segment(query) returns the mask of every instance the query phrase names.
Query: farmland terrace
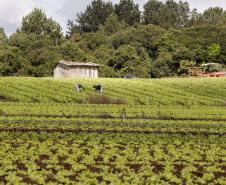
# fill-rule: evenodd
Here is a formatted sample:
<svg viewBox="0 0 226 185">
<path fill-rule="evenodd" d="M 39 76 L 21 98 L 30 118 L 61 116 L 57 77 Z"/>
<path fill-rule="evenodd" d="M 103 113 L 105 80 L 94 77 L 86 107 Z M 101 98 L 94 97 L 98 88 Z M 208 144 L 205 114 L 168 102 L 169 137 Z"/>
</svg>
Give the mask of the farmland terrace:
<svg viewBox="0 0 226 185">
<path fill-rule="evenodd" d="M 226 106 L 226 78 L 180 78 L 158 79 L 82 79 L 70 80 L 72 79 L 58 80 L 50 78 L 16 78 L 10 77 L 8 78 L 0 78 L 0 100 L 7 102 L 24 102 L 71 103 L 88 104 L 87 100 L 90 96 L 95 95 L 93 85 L 98 84 L 103 85 L 104 91 L 104 95 L 115 99 L 119 99 L 125 102 L 125 104 L 140 105 L 150 105 L 183 106 L 192 106 L 196 105 L 213 106 Z M 75 91 L 74 86 L 79 83 L 85 87 L 85 91 L 79 93 Z"/>
<path fill-rule="evenodd" d="M 226 85 L 226 78 L 180 78 L 158 79 L 68 79 L 58 80 L 50 78 L 10 78 L 0 78 L 0 184 L 118 184 L 226 184 Z M 93 86 L 99 84 L 103 86 L 103 94 L 94 91 Z M 79 92 L 75 91 L 75 84 L 82 84 L 86 90 Z"/>
</svg>

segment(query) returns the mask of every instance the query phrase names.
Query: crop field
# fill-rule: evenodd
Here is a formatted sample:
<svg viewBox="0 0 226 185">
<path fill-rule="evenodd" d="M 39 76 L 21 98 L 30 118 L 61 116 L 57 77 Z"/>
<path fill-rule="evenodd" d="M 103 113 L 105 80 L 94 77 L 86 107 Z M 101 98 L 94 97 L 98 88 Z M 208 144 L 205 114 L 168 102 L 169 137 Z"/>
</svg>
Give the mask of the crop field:
<svg viewBox="0 0 226 185">
<path fill-rule="evenodd" d="M 226 185 L 226 78 L 199 78 L 141 79 L 128 80 L 124 79 L 92 79 L 58 80 L 50 78 L 0 78 L 0 184 L 221 184 Z M 92 87 L 96 84 L 103 85 L 103 96 L 95 92 Z M 77 92 L 73 88 L 76 83 L 84 84 L 85 91 Z"/>
<path fill-rule="evenodd" d="M 94 93 L 93 85 L 100 84 L 104 86 L 104 94 L 110 97 L 124 99 L 126 104 L 135 105 L 157 105 L 155 104 L 176 106 L 185 105 L 193 106 L 198 105 L 209 105 L 226 106 L 226 78 L 194 78 L 174 79 L 176 78 L 168 79 L 136 79 L 132 80 L 120 79 L 88 79 L 66 80 L 54 80 L 50 78 L 43 78 L 39 79 L 35 78 L 10 78 L 0 78 L 0 101 L 21 102 L 42 102 L 53 103 L 51 102 L 60 103 L 87 103 L 85 98 Z M 84 84 L 86 91 L 80 93 L 74 93 L 74 85 L 78 83 Z"/>
</svg>

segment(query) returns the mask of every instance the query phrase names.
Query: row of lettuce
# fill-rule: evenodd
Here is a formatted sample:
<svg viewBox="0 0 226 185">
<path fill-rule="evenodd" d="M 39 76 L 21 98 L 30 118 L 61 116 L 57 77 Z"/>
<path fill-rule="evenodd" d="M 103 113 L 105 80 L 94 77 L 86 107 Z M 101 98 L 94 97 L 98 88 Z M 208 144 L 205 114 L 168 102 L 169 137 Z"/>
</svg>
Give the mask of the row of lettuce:
<svg viewBox="0 0 226 185">
<path fill-rule="evenodd" d="M 225 105 L 226 95 L 226 90 L 224 87 L 226 80 L 225 78 L 200 78 L 176 79 L 178 78 L 156 80 L 134 79 L 136 80 L 114 79 L 86 79 L 64 80 L 56 80 L 49 78 L 44 78 L 40 79 L 34 78 L 1 78 L 0 83 L 0 101 L 11 102 L 28 102 L 67 103 L 90 104 L 125 104 L 148 105 L 166 105 L 189 106 L 200 105 L 223 106 Z M 96 93 L 92 86 L 96 84 L 101 84 L 103 87 L 103 94 Z M 80 92 L 76 92 L 75 87 L 78 83 L 83 85 L 85 87 L 85 91 Z"/>
<path fill-rule="evenodd" d="M 4 184 L 55 184 L 68 184 L 72 183 L 89 184 L 138 184 L 142 183 L 165 184 L 224 184 L 225 180 L 226 170 L 225 137 L 213 136 L 206 137 L 200 136 L 194 136 L 164 135 L 158 136 L 154 135 L 132 134 L 110 134 L 106 135 L 94 134 L 53 133 L 55 134 L 37 133 L 13 133 L 5 132 L 0 134 L 0 140 L 5 142 L 0 142 L 0 157 L 2 166 L 0 172 L 0 182 Z M 7 158 L 4 156 L 7 152 Z"/>
</svg>

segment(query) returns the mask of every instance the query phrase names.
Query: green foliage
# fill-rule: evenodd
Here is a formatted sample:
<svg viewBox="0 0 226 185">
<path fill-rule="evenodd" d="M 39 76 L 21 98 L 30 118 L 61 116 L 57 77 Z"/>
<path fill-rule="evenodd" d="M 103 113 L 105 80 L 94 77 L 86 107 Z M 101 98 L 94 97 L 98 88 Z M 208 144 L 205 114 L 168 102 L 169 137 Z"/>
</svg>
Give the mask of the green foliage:
<svg viewBox="0 0 226 185">
<path fill-rule="evenodd" d="M 76 24 L 75 24 L 73 20 L 68 20 L 67 27 L 66 38 L 69 38 L 70 39 L 74 34 L 79 33 L 81 32 L 80 27 Z"/>
<path fill-rule="evenodd" d="M 226 12 L 223 8 L 219 7 L 210 7 L 201 14 L 202 13 L 197 13 L 197 10 L 195 9 L 192 11 L 192 15 L 190 21 L 190 25 L 192 26 L 209 25 L 216 25 L 221 26 L 225 25 L 226 21 Z"/>
<path fill-rule="evenodd" d="M 69 133 L 33 133 L 7 133 L 5 132 L 1 134 L 1 145 L 0 156 L 3 166 L 1 169 L 2 178 L 0 180 L 3 184 L 166 184 L 170 182 L 172 184 L 183 184 L 183 182 L 189 182 L 192 184 L 207 184 L 211 181 L 214 184 L 224 184 L 225 180 L 225 162 L 222 162 L 225 155 L 224 149 L 225 145 L 225 138 L 218 136 L 202 137 L 204 136 L 159 135 L 137 134 L 124 134 L 120 133 L 108 134 L 85 133 L 81 134 Z M 6 152 L 7 158 L 3 157 Z"/>
<path fill-rule="evenodd" d="M 180 63 L 180 67 L 178 72 L 181 74 L 188 74 L 189 72 L 189 67 L 193 67 L 196 66 L 196 62 L 187 60 L 182 60 Z"/>
<path fill-rule="evenodd" d="M 87 33 L 75 33 L 66 41 L 64 41 L 57 47 L 49 35 L 28 34 L 22 33 L 16 33 L 9 37 L 8 44 L 19 49 L 22 58 L 26 60 L 27 69 L 22 71 L 29 71 L 29 75 L 34 75 L 39 76 L 46 75 L 51 75 L 53 70 L 50 66 L 54 66 L 56 61 L 62 59 L 76 61 L 94 62 L 101 64 L 100 73 L 100 77 L 122 77 L 127 74 L 132 73 L 139 77 L 154 77 L 162 77 L 178 75 L 182 73 L 180 61 L 193 61 L 198 65 L 206 62 L 214 62 L 226 64 L 226 36 L 224 31 L 225 27 L 218 27 L 214 26 L 210 27 L 198 27 L 183 29 L 185 30 L 171 29 L 167 30 L 155 25 L 142 25 L 135 27 L 125 27 L 125 25 L 117 20 L 116 16 L 112 14 L 104 25 L 99 27 L 99 31 Z M 37 75 L 35 70 L 39 71 Z M 43 73 L 39 72 L 44 69 Z"/>
<path fill-rule="evenodd" d="M 147 24 L 154 24 L 159 25 L 166 28 L 173 27 L 181 28 L 187 26 L 189 21 L 189 15 L 190 11 L 189 4 L 186 2 L 179 1 L 178 4 L 176 1 L 172 0 L 168 0 L 164 3 L 161 2 L 156 0 L 149 0 L 144 6 L 144 23 Z"/>
<path fill-rule="evenodd" d="M 107 3 L 102 1 L 103 0 L 93 0 L 90 5 L 88 5 L 85 11 L 77 15 L 77 21 L 82 31 L 85 32 L 97 31 L 100 25 L 103 25 L 110 14 L 114 12 L 114 8 L 112 5 L 112 3 L 108 2 Z"/>
<path fill-rule="evenodd" d="M 63 43 L 60 47 L 59 49 L 62 57 L 64 57 L 62 58 L 68 61 L 86 61 L 86 54 L 76 43 L 72 42 L 68 42 L 70 41 Z"/>
<path fill-rule="evenodd" d="M 200 17 L 201 22 L 202 24 L 211 25 L 225 25 L 226 21 L 226 12 L 222 9 L 224 8 L 216 7 L 212 8 L 212 7 L 208 9 L 204 11 L 204 12 Z"/>
<path fill-rule="evenodd" d="M 21 51 L 20 56 L 21 56 L 26 59 L 25 65 L 21 62 L 23 62 L 21 59 L 20 63 L 24 65 L 23 66 L 21 70 L 23 71 L 22 75 L 43 76 L 48 76 L 52 75 L 53 70 L 55 62 L 61 59 L 61 56 L 54 42 L 49 36 L 45 35 L 30 34 L 28 35 L 24 33 L 14 33 L 9 39 L 9 44 L 14 47 L 18 48 Z"/>
<path fill-rule="evenodd" d="M 115 14 L 111 14 L 107 19 L 105 23 L 105 24 L 100 26 L 99 30 L 103 32 L 107 35 L 109 36 L 114 34 L 126 28 L 126 24 L 124 22 L 120 22 L 118 19 L 118 18 Z"/>
<path fill-rule="evenodd" d="M 157 42 L 162 36 L 162 35 L 166 30 L 163 29 L 157 26 L 151 25 L 142 26 L 144 25 L 140 26 L 136 27 L 138 28 L 129 27 L 123 31 L 119 32 L 115 34 L 110 38 L 112 45 L 116 48 L 120 47 L 122 45 L 129 44 L 133 44 L 142 46 L 147 49 L 147 52 L 151 55 L 149 56 L 154 57 L 156 54 L 157 46 Z"/>
<path fill-rule="evenodd" d="M 96 49 L 102 45 L 107 44 L 107 39 L 106 35 L 101 32 L 95 32 L 97 33 L 91 32 L 89 33 L 85 33 L 84 37 L 83 38 L 80 43 L 79 43 L 82 48 L 86 48 L 91 50 L 95 50 Z"/>
<path fill-rule="evenodd" d="M 61 34 L 61 29 L 58 23 L 46 16 L 43 10 L 39 9 L 35 9 L 23 18 L 21 29 L 7 38 L 3 29 L 0 29 L 0 40 L 5 56 L 12 56 L 10 60 L 3 57 L 4 64 L 1 73 L 8 75 L 50 76 L 57 61 L 62 59 L 66 60 L 92 62 L 101 64 L 100 71 L 100 77 L 121 77 L 130 73 L 139 77 L 165 77 L 179 75 L 183 73 L 187 73 L 184 68 L 184 61 L 194 61 L 197 65 L 214 62 L 226 65 L 226 35 L 224 23 L 225 21 L 225 11 L 219 7 L 207 9 L 204 13 L 197 13 L 197 10 L 190 11 L 189 4 L 181 1 L 168 0 L 164 2 L 155 0 L 150 0 L 145 4 L 142 21 L 140 21 L 140 13 L 137 5 L 131 0 L 122 0 L 114 6 L 109 2 L 105 2 L 101 0 L 93 0 L 86 10 L 78 15 L 78 21 L 68 21 L 68 31 L 65 39 Z M 3 72 L 12 67 L 14 65 L 12 72 Z"/>
<path fill-rule="evenodd" d="M 22 24 L 22 25 L 19 31 L 20 32 L 28 34 L 37 34 L 48 35 L 53 39 L 54 39 L 55 44 L 57 45 L 62 36 L 62 29 L 60 25 L 51 18 L 47 18 L 46 14 L 43 11 L 43 10 L 35 8 L 35 9 L 31 11 L 27 16 L 23 17 Z"/>
<path fill-rule="evenodd" d="M 152 71 L 151 72 L 152 77 L 158 78 L 174 75 L 176 74 L 172 74 L 172 70 L 170 69 L 173 65 L 174 61 L 173 62 L 172 54 L 168 52 L 161 52 L 158 56 L 154 63 L 154 66 Z"/>
<path fill-rule="evenodd" d="M 55 65 L 54 61 L 59 61 L 61 58 L 61 56 L 55 51 L 50 47 L 51 48 L 42 48 L 34 50 L 33 50 L 27 54 L 27 57 L 28 59 L 31 63 L 33 68 L 33 72 L 34 76 L 38 77 L 45 76 L 49 76 L 53 75 L 53 70 Z"/>
<path fill-rule="evenodd" d="M 122 77 L 128 74 L 134 75 L 138 77 L 149 77 L 149 76 L 151 69 L 151 60 L 148 55 L 143 48 L 140 48 L 138 49 L 130 45 L 123 45 L 117 49 L 115 53 L 115 56 L 109 61 L 109 65 L 112 66 L 117 74 L 118 77 Z"/>
<path fill-rule="evenodd" d="M 140 23 L 141 15 L 141 13 L 139 9 L 139 5 L 138 4 L 134 4 L 133 0 L 120 0 L 120 2 L 119 3 L 115 5 L 115 12 L 121 22 L 124 21 L 130 26 L 136 25 Z"/>
<path fill-rule="evenodd" d="M 160 1 L 156 0 L 149 0 L 144 6 L 144 13 L 143 11 L 144 23 L 147 24 L 156 24 L 156 25 L 160 23 L 158 21 L 159 15 L 158 16 L 160 9 L 163 5 L 164 4 Z"/>
<path fill-rule="evenodd" d="M 4 30 L 5 29 L 0 27 L 0 43 L 5 42 L 7 41 L 7 37 L 4 31 Z"/>
<path fill-rule="evenodd" d="M 30 35 L 28 35 L 24 33 L 16 33 L 12 34 L 9 38 L 9 42 L 8 40 L 9 45 L 14 46 L 18 48 L 22 51 L 25 52 L 30 45 L 34 40 L 35 39 L 30 39 L 33 37 Z"/>
<path fill-rule="evenodd" d="M 213 59 L 214 58 L 218 57 L 220 55 L 221 51 L 221 46 L 218 44 L 213 44 L 209 46 L 208 49 L 208 56 Z"/>
<path fill-rule="evenodd" d="M 111 69 L 113 68 L 107 65 L 103 65 L 105 64 L 101 65 L 99 71 L 99 75 L 100 77 L 109 78 L 113 78 L 117 77 L 117 73 L 113 70 Z"/>
<path fill-rule="evenodd" d="M 17 48 L 9 47 L 2 47 L 1 45 L 0 50 L 0 76 L 11 76 L 17 75 L 17 74 L 21 68 L 21 63 L 20 59 L 18 55 L 18 50 L 15 49 Z"/>
</svg>

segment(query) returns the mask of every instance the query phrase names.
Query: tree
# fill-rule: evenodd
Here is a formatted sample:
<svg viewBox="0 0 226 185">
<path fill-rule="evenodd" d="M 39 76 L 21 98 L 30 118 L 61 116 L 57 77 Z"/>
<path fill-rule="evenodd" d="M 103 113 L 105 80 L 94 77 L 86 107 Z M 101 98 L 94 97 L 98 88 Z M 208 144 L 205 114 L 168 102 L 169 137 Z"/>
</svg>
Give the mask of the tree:
<svg viewBox="0 0 226 185">
<path fill-rule="evenodd" d="M 198 14 L 196 9 L 193 10 L 190 22 L 191 27 L 192 26 L 196 26 L 213 25 L 225 25 L 226 23 L 226 11 L 223 10 L 223 8 L 217 7 L 210 7 L 202 13 L 200 13 Z"/>
<path fill-rule="evenodd" d="M 84 12 L 80 14 L 80 22 L 72 21 L 68 22 L 67 40 L 59 37 L 60 32 L 54 29 L 58 27 L 56 22 L 46 16 L 42 10 L 36 9 L 23 18 L 21 29 L 7 38 L 3 29 L 0 29 L 0 71 L 1 75 L 19 75 L 42 76 L 51 76 L 56 62 L 61 59 L 88 62 L 93 62 L 101 64 L 100 73 L 101 77 L 122 77 L 127 74 L 135 75 L 138 77 L 161 77 L 170 76 L 187 73 L 187 66 L 197 65 L 208 62 L 216 62 L 226 65 L 226 37 L 225 26 L 226 12 L 222 9 L 218 7 L 207 9 L 203 14 L 199 13 L 194 9 L 191 13 L 188 4 L 181 1 L 171 0 L 162 1 L 154 0 L 150 0 L 145 4 L 144 9 L 143 20 L 145 24 L 137 24 L 136 18 L 130 22 L 134 12 L 138 12 L 138 6 L 134 4 L 132 0 L 121 0 L 115 7 L 103 0 L 93 0 Z"/>
<path fill-rule="evenodd" d="M 49 35 L 35 34 L 16 33 L 12 35 L 11 35 L 9 39 L 9 45 L 12 47 L 17 48 L 20 52 L 20 56 L 25 59 L 23 63 L 23 60 L 18 60 L 20 61 L 22 66 L 20 71 L 24 71 L 21 73 L 25 75 L 40 76 L 49 76 L 53 73 L 54 63 L 62 58 L 58 49 L 58 46 L 55 45 L 53 41 L 50 37 Z M 18 73 L 16 74 L 22 74 L 20 73 L 22 72 Z"/>
<path fill-rule="evenodd" d="M 169 52 L 160 52 L 156 60 L 154 61 L 153 68 L 151 72 L 152 77 L 156 78 L 160 78 L 163 77 L 175 75 L 176 72 L 174 71 L 172 71 L 171 67 L 174 62 L 173 59 L 172 54 Z"/>
<path fill-rule="evenodd" d="M 203 24 L 214 25 L 222 25 L 226 23 L 226 12 L 224 12 L 223 8 L 217 7 L 212 8 L 212 7 L 204 11 L 203 15 L 202 13 L 202 18 Z"/>
<path fill-rule="evenodd" d="M 191 12 L 191 16 L 189 22 L 189 26 L 195 26 L 203 24 L 201 22 L 201 14 L 197 12 L 197 10 L 195 7 Z"/>
<path fill-rule="evenodd" d="M 171 27 L 182 28 L 188 26 L 190 11 L 189 4 L 186 2 L 179 1 L 178 4 L 176 1 L 172 0 L 167 0 L 165 4 L 162 3 L 156 0 L 149 0 L 144 6 L 144 20 L 145 24 L 156 24 L 167 28 Z"/>
<path fill-rule="evenodd" d="M 94 32 L 98 30 L 99 26 L 104 24 L 109 15 L 114 12 L 114 8 L 112 4 L 113 3 L 107 2 L 108 3 L 101 1 L 103 0 L 93 0 L 91 4 L 87 6 L 86 10 L 83 12 L 77 15 L 77 21 L 81 31 L 86 32 Z"/>
<path fill-rule="evenodd" d="M 185 27 L 188 25 L 190 9 L 189 6 L 189 4 L 185 2 L 179 1 L 179 3 L 178 3 L 173 0 L 167 0 L 165 4 L 159 10 L 159 25 L 167 28 L 172 27 L 180 28 Z"/>
<path fill-rule="evenodd" d="M 107 47 L 109 46 L 105 46 L 101 45 L 98 49 L 97 48 L 93 54 L 93 59 L 95 63 L 97 63 L 101 64 L 100 66 L 99 73 L 101 77 L 113 78 L 117 77 L 116 71 L 110 66 L 109 67 L 109 63 L 112 59 L 112 58 L 115 54 L 115 50 L 111 48 Z"/>
<path fill-rule="evenodd" d="M 220 55 L 221 51 L 221 46 L 219 44 L 215 43 L 213 44 L 211 44 L 208 48 L 208 58 L 210 62 L 218 62 L 217 59 Z"/>
<path fill-rule="evenodd" d="M 0 27 L 0 42 L 5 42 L 7 39 L 7 37 L 4 31 L 4 30 L 5 29 Z"/>
<path fill-rule="evenodd" d="M 188 76 L 189 72 L 189 67 L 193 67 L 196 66 L 196 62 L 188 60 L 184 60 L 180 61 L 180 68 L 178 69 L 178 73 L 181 74 L 187 74 Z"/>
<path fill-rule="evenodd" d="M 22 24 L 22 25 L 19 31 L 27 34 L 37 34 L 48 35 L 53 38 L 56 44 L 58 44 L 59 40 L 62 36 L 62 29 L 60 25 L 51 18 L 49 18 L 48 19 L 44 11 L 36 8 L 32 10 L 27 16 L 23 17 Z"/>
<path fill-rule="evenodd" d="M 66 41 L 68 42 L 63 43 L 60 47 L 60 52 L 63 59 L 70 61 L 86 61 L 86 53 L 74 42 Z"/>
<path fill-rule="evenodd" d="M 128 45 L 123 45 L 115 51 L 115 55 L 114 56 L 109 62 L 109 66 L 113 67 L 117 74 L 117 77 L 123 77 L 128 74 L 134 75 L 138 77 L 143 77 L 147 78 L 150 77 L 151 66 L 152 62 L 150 58 L 144 49 L 145 48 L 135 48 L 134 46 Z"/>
<path fill-rule="evenodd" d="M 18 50 L 16 48 L 12 47 L 2 47 L 1 45 L 0 50 L 0 76 L 12 76 L 17 75 L 19 71 L 21 68 L 21 62 L 22 62 L 21 58 L 18 53 Z"/>
<path fill-rule="evenodd" d="M 68 20 L 67 26 L 66 37 L 67 39 L 71 38 L 74 34 L 82 32 L 81 31 L 79 25 L 78 25 L 72 20 Z"/>
<path fill-rule="evenodd" d="M 116 4 L 115 7 L 115 12 L 119 19 L 119 21 L 124 21 L 130 26 L 132 26 L 140 23 L 141 13 L 139 9 L 139 5 L 138 4 L 134 4 L 133 0 L 120 0 L 119 4 Z"/>
<path fill-rule="evenodd" d="M 106 35 L 100 32 L 95 32 L 97 33 L 90 32 L 92 33 L 86 33 L 84 34 L 84 38 L 79 42 L 81 43 L 79 43 L 81 47 L 86 49 L 93 50 L 93 51 L 102 45 L 106 44 L 107 43 L 107 39 Z"/>
<path fill-rule="evenodd" d="M 186 2 L 179 1 L 178 6 L 178 17 L 176 27 L 182 28 L 187 27 L 189 23 L 190 13 L 190 8 L 188 3 Z"/>
<path fill-rule="evenodd" d="M 123 22 L 121 23 L 118 19 L 118 18 L 115 14 L 111 14 L 106 21 L 105 24 L 100 26 L 99 30 L 103 32 L 107 35 L 112 35 L 117 32 L 122 30 L 127 27 L 125 26 L 127 25 Z"/>
<path fill-rule="evenodd" d="M 163 3 L 157 0 L 149 0 L 144 6 L 144 10 L 143 15 L 144 23 L 147 24 L 153 24 L 158 25 L 159 23 L 159 14 L 160 8 L 164 7 L 163 6 Z"/>
</svg>

